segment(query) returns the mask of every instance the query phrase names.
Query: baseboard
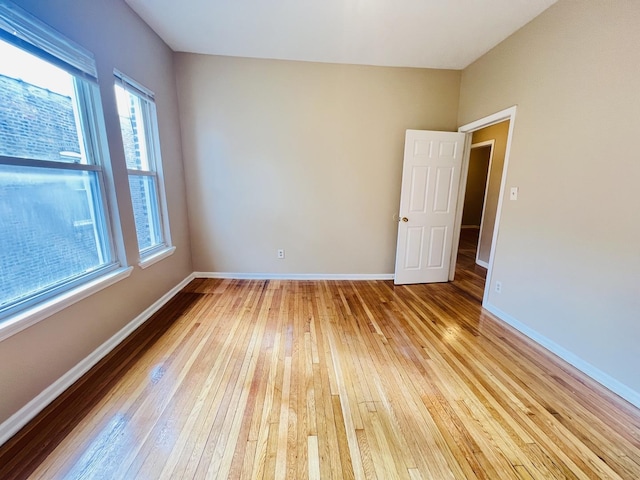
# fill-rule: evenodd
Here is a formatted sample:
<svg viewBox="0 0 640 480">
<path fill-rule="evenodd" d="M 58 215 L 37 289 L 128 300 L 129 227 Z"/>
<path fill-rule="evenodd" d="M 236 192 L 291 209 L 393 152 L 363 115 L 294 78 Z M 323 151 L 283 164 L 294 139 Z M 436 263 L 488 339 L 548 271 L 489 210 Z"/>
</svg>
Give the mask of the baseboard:
<svg viewBox="0 0 640 480">
<path fill-rule="evenodd" d="M 489 268 L 489 267 L 488 263 L 481 260 L 476 259 L 475 263 L 487 269 Z"/>
<path fill-rule="evenodd" d="M 6 442 L 54 400 L 88 371 L 170 300 L 191 281 L 196 277 L 192 273 L 124 327 L 51 385 L 48 387 L 0 425 L 0 446 Z"/>
<path fill-rule="evenodd" d="M 395 275 L 391 273 L 387 274 L 302 274 L 286 273 L 282 274 L 266 273 L 244 273 L 222 272 L 194 272 L 195 278 L 235 279 L 244 280 L 393 280 Z"/>
<path fill-rule="evenodd" d="M 538 344 L 576 368 L 580 371 L 627 401 L 636 407 L 640 409 L 640 393 L 630 388 L 582 359 L 529 327 L 491 304 L 488 304 L 483 306 L 500 320 L 511 326 Z"/>
</svg>

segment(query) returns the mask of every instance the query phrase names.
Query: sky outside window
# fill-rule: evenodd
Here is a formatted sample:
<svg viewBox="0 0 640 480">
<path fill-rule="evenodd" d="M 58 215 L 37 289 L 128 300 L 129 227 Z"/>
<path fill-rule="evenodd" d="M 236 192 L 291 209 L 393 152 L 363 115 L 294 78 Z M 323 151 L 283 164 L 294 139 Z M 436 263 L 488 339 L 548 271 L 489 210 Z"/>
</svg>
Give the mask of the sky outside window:
<svg viewBox="0 0 640 480">
<path fill-rule="evenodd" d="M 65 71 L 18 48 L 1 40 L 0 43 L 0 58 L 2 58 L 0 65 L 0 74 L 13 78 L 22 80 L 27 83 L 47 89 L 65 96 L 71 97 L 73 93 L 73 84 L 71 75 Z"/>
</svg>

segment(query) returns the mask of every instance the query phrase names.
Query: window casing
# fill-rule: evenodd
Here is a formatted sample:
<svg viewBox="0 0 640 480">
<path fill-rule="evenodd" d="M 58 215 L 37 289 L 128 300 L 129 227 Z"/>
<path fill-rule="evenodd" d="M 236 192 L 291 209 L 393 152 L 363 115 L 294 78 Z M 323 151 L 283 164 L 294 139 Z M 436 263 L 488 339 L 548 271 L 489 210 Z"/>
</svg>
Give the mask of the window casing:
<svg viewBox="0 0 640 480">
<path fill-rule="evenodd" d="M 10 2 L 0 0 L 0 97 L 0 248 L 0 323 L 33 306 L 109 274 L 122 266 L 124 259 L 113 232 L 119 233 L 118 226 L 112 223 L 109 196 L 110 175 L 95 63 L 91 54 Z"/>
<path fill-rule="evenodd" d="M 171 244 L 162 174 L 162 169 L 155 102 L 153 93 L 123 74 L 116 71 L 115 91 L 126 162 L 140 257 L 141 262 L 171 248 Z"/>
</svg>

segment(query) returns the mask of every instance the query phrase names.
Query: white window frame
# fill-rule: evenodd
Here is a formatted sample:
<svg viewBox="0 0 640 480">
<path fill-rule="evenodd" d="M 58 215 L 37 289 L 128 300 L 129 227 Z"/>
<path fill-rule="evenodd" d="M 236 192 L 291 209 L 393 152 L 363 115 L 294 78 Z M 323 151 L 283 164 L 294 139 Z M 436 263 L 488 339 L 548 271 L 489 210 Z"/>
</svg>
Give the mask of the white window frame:
<svg viewBox="0 0 640 480">
<path fill-rule="evenodd" d="M 127 168 L 128 177 L 137 176 L 143 176 L 152 177 L 155 183 L 156 201 L 155 209 L 159 216 L 158 223 L 160 227 L 161 242 L 148 248 L 139 250 L 139 266 L 144 269 L 173 254 L 175 250 L 171 240 L 169 220 L 164 182 L 155 96 L 152 91 L 118 70 L 114 68 L 115 84 L 131 94 L 139 98 L 141 102 L 144 128 L 145 148 L 149 170 Z"/>
<path fill-rule="evenodd" d="M 93 193 L 99 195 L 104 217 L 104 230 L 99 240 L 107 247 L 109 259 L 103 266 L 87 274 L 81 274 L 68 281 L 48 286 L 20 301 L 3 308 L 0 312 L 0 341 L 105 288 L 129 276 L 133 267 L 127 267 L 118 214 L 113 208 L 115 204 L 115 190 L 107 146 L 105 125 L 97 79 L 97 72 L 95 60 L 92 54 L 8 0 L 0 0 L 0 39 L 61 68 L 75 77 L 75 89 L 79 106 L 76 113 L 84 128 L 79 130 L 79 135 L 86 137 L 85 143 L 80 139 L 81 149 L 86 148 L 87 163 L 74 163 L 14 157 L 0 156 L 0 165 L 61 170 L 95 172 L 99 191 Z"/>
</svg>

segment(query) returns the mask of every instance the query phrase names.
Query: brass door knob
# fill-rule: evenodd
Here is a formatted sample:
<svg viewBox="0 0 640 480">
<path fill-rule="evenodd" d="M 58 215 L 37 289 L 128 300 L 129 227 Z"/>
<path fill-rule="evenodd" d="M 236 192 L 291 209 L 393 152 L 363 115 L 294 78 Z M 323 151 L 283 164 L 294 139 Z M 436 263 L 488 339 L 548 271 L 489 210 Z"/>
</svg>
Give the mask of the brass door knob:
<svg viewBox="0 0 640 480">
<path fill-rule="evenodd" d="M 402 217 L 401 219 L 403 222 L 407 222 L 410 220 L 406 217 Z"/>
</svg>

